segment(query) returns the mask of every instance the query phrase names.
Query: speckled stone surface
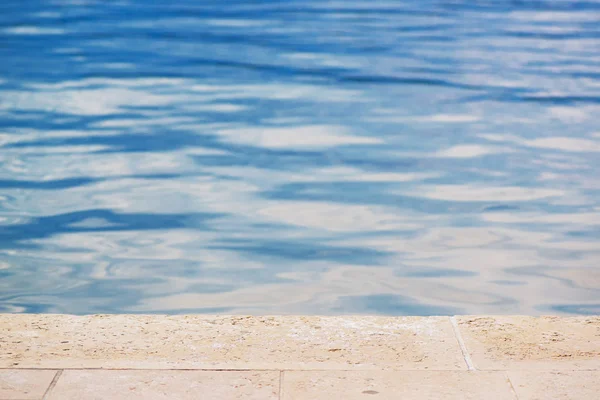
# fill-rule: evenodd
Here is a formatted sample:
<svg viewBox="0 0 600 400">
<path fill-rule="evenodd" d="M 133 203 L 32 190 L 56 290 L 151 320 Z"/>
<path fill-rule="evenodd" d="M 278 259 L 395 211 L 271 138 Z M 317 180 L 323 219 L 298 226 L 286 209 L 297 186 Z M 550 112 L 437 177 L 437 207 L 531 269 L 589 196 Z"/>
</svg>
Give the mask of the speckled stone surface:
<svg viewBox="0 0 600 400">
<path fill-rule="evenodd" d="M 596 400 L 600 398 L 600 371 L 509 371 L 507 374 L 512 383 L 519 400 L 573 399 L 585 399 Z"/>
<path fill-rule="evenodd" d="M 85 400 L 90 399 L 125 400 L 162 400 L 185 399 L 220 400 L 250 399 L 255 400 L 277 400 L 279 396 L 279 372 L 275 371 L 173 371 L 91 370 L 68 370 L 63 372 L 57 384 L 48 393 L 47 400 Z"/>
<path fill-rule="evenodd" d="M 456 317 L 466 346 L 476 368 L 492 370 L 506 369 L 600 369 L 600 317 L 561 317 L 483 316 L 462 316 Z"/>
<path fill-rule="evenodd" d="M 282 394 L 282 400 L 330 400 L 335 393 L 335 398 L 347 400 L 370 399 L 435 400 L 452 400 L 475 399 L 498 400 L 516 400 L 508 380 L 502 372 L 429 371 L 286 371 L 283 377 Z"/>
<path fill-rule="evenodd" d="M 312 400 L 336 398 L 351 399 L 508 399 L 512 400 L 555 399 L 597 400 L 600 392 L 600 317 L 580 317 L 465 316 L 459 317 L 314 317 L 292 316 L 272 317 L 105 315 L 91 316 L 0 314 L 0 400 L 161 399 L 259 399 Z"/>
<path fill-rule="evenodd" d="M 52 370 L 0 370 L 0 399 L 5 400 L 9 399 L 26 400 L 32 400 L 41 399 L 44 395 L 58 371 Z"/>
<path fill-rule="evenodd" d="M 417 317 L 310 317 L 292 316 L 268 317 L 99 315 L 94 316 L 39 315 L 0 315 L 0 325 L 4 327 L 0 340 L 0 367 L 9 368 L 97 368 L 260 369 L 427 369 L 466 370 L 463 357 L 448 317 L 421 318 Z"/>
</svg>

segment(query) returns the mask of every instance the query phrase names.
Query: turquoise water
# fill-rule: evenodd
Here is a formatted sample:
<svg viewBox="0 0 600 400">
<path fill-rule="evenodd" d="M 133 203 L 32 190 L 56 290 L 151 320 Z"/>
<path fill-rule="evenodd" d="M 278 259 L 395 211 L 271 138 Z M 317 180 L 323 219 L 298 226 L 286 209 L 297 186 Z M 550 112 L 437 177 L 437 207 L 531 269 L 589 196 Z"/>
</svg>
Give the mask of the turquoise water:
<svg viewBox="0 0 600 400">
<path fill-rule="evenodd" d="M 600 1 L 208 1 L 3 0 L 0 9 L 0 311 L 87 313 L 183 312 L 430 315 L 471 313 L 586 314 L 600 311 Z"/>
</svg>

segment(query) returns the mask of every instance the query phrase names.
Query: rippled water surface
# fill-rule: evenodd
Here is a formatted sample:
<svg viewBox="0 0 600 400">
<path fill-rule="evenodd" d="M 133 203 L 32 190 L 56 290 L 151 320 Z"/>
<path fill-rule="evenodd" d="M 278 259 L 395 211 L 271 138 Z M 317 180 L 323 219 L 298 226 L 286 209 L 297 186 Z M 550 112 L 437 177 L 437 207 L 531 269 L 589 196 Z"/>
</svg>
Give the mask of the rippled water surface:
<svg viewBox="0 0 600 400">
<path fill-rule="evenodd" d="M 347 314 L 568 313 L 600 313 L 600 1 L 474 1 L 178 0 L 174 1 L 2 0 L 0 10 L 0 312 L 167 312 Z"/>
</svg>

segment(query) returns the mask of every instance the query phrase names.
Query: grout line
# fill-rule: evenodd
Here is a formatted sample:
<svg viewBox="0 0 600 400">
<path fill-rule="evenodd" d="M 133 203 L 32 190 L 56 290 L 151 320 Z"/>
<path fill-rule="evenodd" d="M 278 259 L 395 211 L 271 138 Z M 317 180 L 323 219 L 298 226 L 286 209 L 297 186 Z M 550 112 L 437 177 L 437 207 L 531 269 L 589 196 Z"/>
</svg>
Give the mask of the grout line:
<svg viewBox="0 0 600 400">
<path fill-rule="evenodd" d="M 519 398 L 517 394 L 513 384 L 508 374 L 508 371 L 504 371 L 504 374 L 507 380 L 514 397 L 517 400 L 519 400 Z"/>
<path fill-rule="evenodd" d="M 285 371 L 281 370 L 279 376 L 279 400 L 282 400 L 283 398 L 283 388 L 284 372 Z"/>
<path fill-rule="evenodd" d="M 175 372 L 196 371 L 219 372 L 247 372 L 251 371 L 258 372 L 266 372 L 281 371 L 281 367 L 265 369 L 266 368 L 239 368 L 235 369 L 211 368 L 94 368 L 78 367 L 64 368 L 60 367 L 46 368 L 26 367 L 28 368 L 0 368 L 0 371 L 55 371 L 59 370 L 66 371 L 171 371 Z M 387 365 L 376 368 L 311 368 L 307 369 L 299 368 L 286 368 L 286 371 L 315 372 L 326 372 L 330 371 L 335 372 L 345 371 L 350 372 L 374 372 L 378 371 L 407 372 L 415 371 L 430 372 L 462 372 L 462 369 L 450 368 L 406 368 L 394 369 Z M 508 368 L 485 368 L 484 371 L 493 372 L 527 371 L 546 372 L 595 372 L 600 371 L 600 368 L 578 368 L 557 366 L 559 367 L 543 368 L 537 367 L 533 368 L 521 367 L 516 366 Z M 473 369 L 479 371 L 476 367 Z"/>
<path fill-rule="evenodd" d="M 61 370 L 58 370 L 50 384 L 44 394 L 42 398 L 42 400 L 47 400 L 48 396 L 57 383 L 63 372 L 62 368 Z"/>
<path fill-rule="evenodd" d="M 469 371 L 475 371 L 477 370 L 474 365 L 471 359 L 461 334 L 459 330 L 458 324 L 455 317 L 453 315 L 450 319 L 455 335 L 460 347 L 465 362 Z"/>
<path fill-rule="evenodd" d="M 0 371 L 5 370 L 12 371 L 16 370 L 25 371 L 41 371 L 50 370 L 55 371 L 59 369 L 63 371 L 171 371 L 175 372 L 196 371 L 219 372 L 227 373 L 230 372 L 266 372 L 281 371 L 283 367 L 287 371 L 317 372 L 338 371 L 355 371 L 372 372 L 385 370 L 398 372 L 409 371 L 449 371 L 460 372 L 464 370 L 453 368 L 405 368 L 395 369 L 389 365 L 383 365 L 375 368 L 346 368 L 342 367 L 326 368 L 313 368 L 287 367 L 283 366 L 271 368 L 235 368 L 231 369 L 227 368 L 137 368 L 119 368 L 87 367 L 76 367 L 64 368 L 60 367 L 48 368 L 0 368 Z M 542 369 L 537 368 L 540 371 L 598 371 L 598 369 L 562 369 L 558 368 Z M 485 369 L 488 371 L 506 371 L 506 369 Z M 526 368 L 523 370 L 531 370 Z"/>
</svg>

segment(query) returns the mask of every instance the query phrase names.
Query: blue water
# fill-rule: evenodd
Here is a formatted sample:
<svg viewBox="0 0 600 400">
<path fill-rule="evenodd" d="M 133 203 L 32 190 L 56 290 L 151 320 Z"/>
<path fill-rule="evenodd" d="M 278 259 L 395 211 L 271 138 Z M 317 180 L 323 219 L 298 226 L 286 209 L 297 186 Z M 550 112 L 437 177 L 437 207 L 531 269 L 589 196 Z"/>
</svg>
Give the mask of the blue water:
<svg viewBox="0 0 600 400">
<path fill-rule="evenodd" d="M 277 313 L 422 315 L 474 313 L 583 314 L 600 313 L 600 1 L 549 0 L 475 1 L 176 0 L 163 2 L 142 0 L 2 0 L 0 7 L 0 312 L 121 313 Z"/>
</svg>

